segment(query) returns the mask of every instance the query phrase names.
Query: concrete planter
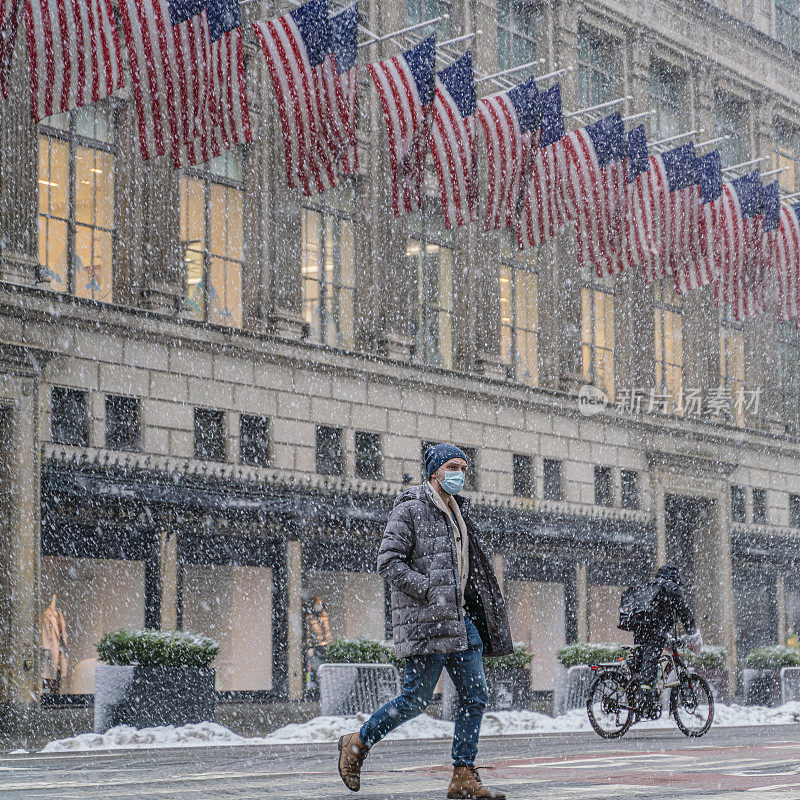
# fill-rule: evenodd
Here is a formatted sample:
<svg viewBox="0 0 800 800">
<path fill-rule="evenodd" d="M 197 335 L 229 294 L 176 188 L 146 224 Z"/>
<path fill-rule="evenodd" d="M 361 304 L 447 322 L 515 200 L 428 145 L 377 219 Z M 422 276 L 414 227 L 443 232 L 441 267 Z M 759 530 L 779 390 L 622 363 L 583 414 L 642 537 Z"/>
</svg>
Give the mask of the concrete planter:
<svg viewBox="0 0 800 800">
<path fill-rule="evenodd" d="M 486 668 L 485 672 L 489 697 L 487 709 L 491 711 L 512 710 L 529 710 L 532 704 L 531 674 L 527 668 Z"/>
<path fill-rule="evenodd" d="M 729 678 L 729 673 L 727 669 L 722 668 L 704 669 L 700 668 L 695 670 L 698 674 L 706 680 L 712 691 L 715 702 L 726 704 L 730 703 Z"/>
<path fill-rule="evenodd" d="M 756 705 L 774 707 L 781 704 L 781 669 L 744 669 L 742 675 L 742 692 L 744 703 L 748 705 Z"/>
<path fill-rule="evenodd" d="M 586 701 L 586 693 L 591 682 L 593 674 L 588 665 L 579 665 L 566 668 L 561 666 L 554 674 L 553 715 L 557 716 L 576 708 L 583 708 Z"/>
<path fill-rule="evenodd" d="M 131 666 L 98 665 L 95 670 L 94 733 L 103 733 L 115 726 L 124 724 L 139 728 L 163 725 L 181 725 L 213 720 L 215 703 L 214 670 L 195 667 Z"/>
</svg>

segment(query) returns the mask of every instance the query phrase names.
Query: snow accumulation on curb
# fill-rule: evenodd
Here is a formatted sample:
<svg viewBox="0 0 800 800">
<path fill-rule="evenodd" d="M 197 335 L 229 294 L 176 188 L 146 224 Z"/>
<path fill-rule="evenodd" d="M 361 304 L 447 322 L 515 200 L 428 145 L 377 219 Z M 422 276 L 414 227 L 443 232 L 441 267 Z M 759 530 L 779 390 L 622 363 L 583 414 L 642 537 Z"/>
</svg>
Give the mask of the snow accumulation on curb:
<svg viewBox="0 0 800 800">
<path fill-rule="evenodd" d="M 170 726 L 138 729 L 128 726 L 118 726 L 101 735 L 89 733 L 51 742 L 40 752 L 47 753 L 120 749 L 297 744 L 335 742 L 340 736 L 358 729 L 367 718 L 366 713 L 350 717 L 317 717 L 307 722 L 287 725 L 263 737 L 251 738 L 243 737 L 217 723 L 207 722 L 176 727 Z M 488 712 L 484 715 L 481 736 L 583 732 L 591 730 L 585 710 L 576 709 L 555 718 L 532 711 Z M 776 708 L 717 705 L 715 709 L 715 727 L 800 724 L 800 702 L 792 702 Z M 449 739 L 453 733 L 453 723 L 421 715 L 390 733 L 387 739 Z M 636 728 L 651 729 L 675 728 L 674 720 L 667 717 L 656 721 L 640 723 Z"/>
</svg>

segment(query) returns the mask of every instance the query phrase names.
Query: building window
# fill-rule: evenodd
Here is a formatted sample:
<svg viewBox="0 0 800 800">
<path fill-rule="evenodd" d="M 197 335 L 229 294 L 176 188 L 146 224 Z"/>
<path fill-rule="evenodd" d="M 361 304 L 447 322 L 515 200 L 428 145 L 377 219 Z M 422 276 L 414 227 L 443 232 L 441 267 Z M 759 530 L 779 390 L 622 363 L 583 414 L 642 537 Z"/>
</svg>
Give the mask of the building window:
<svg viewBox="0 0 800 800">
<path fill-rule="evenodd" d="M 140 400 L 136 398 L 107 394 L 105 404 L 106 421 L 105 428 L 105 444 L 108 449 L 117 450 L 138 451 L 140 447 Z"/>
<path fill-rule="evenodd" d="M 535 270 L 535 250 L 515 251 L 508 236 L 501 239 L 500 294 L 501 330 L 501 359 L 509 368 L 510 377 L 522 383 L 535 386 L 538 382 L 538 276 Z"/>
<path fill-rule="evenodd" d="M 727 306 L 720 310 L 719 334 L 720 338 L 720 385 L 728 391 L 732 399 L 732 408 L 736 415 L 736 421 L 738 425 L 744 425 L 744 414 L 743 403 L 735 403 L 736 398 L 744 391 L 745 380 L 744 367 L 744 351 L 743 328 L 742 324 L 733 320 L 731 311 Z"/>
<path fill-rule="evenodd" d="M 406 254 L 409 273 L 415 284 L 417 303 L 414 312 L 414 322 L 415 358 L 426 365 L 451 369 L 453 365 L 453 255 L 451 244 L 452 234 L 444 229 L 441 216 L 435 216 L 424 209 L 419 218 L 423 230 L 408 240 Z"/>
<path fill-rule="evenodd" d="M 767 524 L 766 490 L 759 488 L 752 489 L 752 516 L 754 524 Z"/>
<path fill-rule="evenodd" d="M 723 164 L 731 165 L 742 162 L 745 158 L 743 154 L 749 152 L 749 127 L 747 123 L 745 102 L 740 98 L 728 92 L 717 90 L 715 94 L 715 136 L 728 136 L 729 138 L 718 145 L 721 155 Z"/>
<path fill-rule="evenodd" d="M 789 494 L 789 517 L 790 521 L 789 523 L 791 527 L 800 528 L 800 495 L 794 494 Z"/>
<path fill-rule="evenodd" d="M 776 176 L 781 188 L 787 192 L 794 192 L 797 188 L 797 159 L 800 148 L 800 133 L 797 128 L 779 119 L 775 121 L 773 136 L 773 168 L 783 170 Z"/>
<path fill-rule="evenodd" d="M 621 482 L 621 505 L 623 509 L 639 509 L 638 476 L 638 472 L 631 470 L 626 470 L 622 469 L 620 474 Z"/>
<path fill-rule="evenodd" d="M 796 0 L 775 0 L 775 36 L 783 44 L 793 50 L 797 50 L 800 43 L 800 2 Z"/>
<path fill-rule="evenodd" d="M 619 95 L 619 75 L 620 51 L 618 43 L 612 39 L 588 28 L 582 28 L 579 33 L 578 68 L 578 102 L 580 106 L 587 107 L 613 100 Z"/>
<path fill-rule="evenodd" d="M 689 96 L 686 73 L 665 62 L 655 60 L 651 66 L 650 81 L 650 107 L 656 111 L 650 118 L 650 131 L 653 139 L 662 139 L 685 132 L 688 128 Z"/>
<path fill-rule="evenodd" d="M 113 301 L 113 275 L 115 150 L 114 110 L 110 102 L 99 102 L 74 111 L 48 118 L 39 125 L 39 193 L 38 233 L 39 263 L 51 290 L 73 294 L 80 297 L 109 302 Z"/>
<path fill-rule="evenodd" d="M 532 498 L 534 494 L 533 467 L 533 460 L 531 456 L 513 454 L 513 492 L 516 497 Z"/>
<path fill-rule="evenodd" d="M 302 208 L 302 267 L 303 313 L 311 340 L 334 347 L 352 349 L 354 342 L 355 249 L 354 244 L 354 182 L 348 183 L 315 199 L 315 204 Z"/>
<path fill-rule="evenodd" d="M 268 467 L 270 462 L 269 442 L 270 422 L 269 418 L 256 415 L 240 414 L 240 460 L 242 464 L 259 467 Z"/>
<path fill-rule="evenodd" d="M 498 70 L 504 70 L 534 61 L 537 57 L 537 44 L 542 34 L 542 8 L 537 4 L 528 0 L 497 0 L 497 60 Z M 514 80 L 519 81 L 529 74 L 533 74 L 536 68 L 532 66 L 526 71 L 521 70 L 514 73 Z"/>
<path fill-rule="evenodd" d="M 88 399 L 87 392 L 74 389 L 59 387 L 53 387 L 51 393 L 51 438 L 54 443 L 68 445 L 84 447 L 88 445 Z"/>
<path fill-rule="evenodd" d="M 607 278 L 599 279 L 592 269 L 587 267 L 583 272 L 583 286 L 581 291 L 582 311 L 582 361 L 584 378 L 603 390 L 612 402 L 614 398 L 614 343 L 615 339 L 614 324 L 614 292 L 612 280 Z"/>
<path fill-rule="evenodd" d="M 778 349 L 778 366 L 780 378 L 780 384 L 782 415 L 787 432 L 796 435 L 800 432 L 800 334 L 792 321 L 781 323 L 778 327 L 779 332 Z"/>
<path fill-rule="evenodd" d="M 221 462 L 226 461 L 226 444 L 225 415 L 224 411 L 213 409 L 194 408 L 194 452 L 197 459 Z"/>
<path fill-rule="evenodd" d="M 361 431 L 355 431 L 355 473 L 357 478 L 379 480 L 383 477 L 383 464 L 380 434 Z"/>
<path fill-rule="evenodd" d="M 180 181 L 181 239 L 185 269 L 185 305 L 190 318 L 236 328 L 242 326 L 242 271 L 244 259 L 243 220 L 244 192 L 242 154 L 236 149 L 183 173 Z"/>
<path fill-rule="evenodd" d="M 543 499 L 553 501 L 562 501 L 563 495 L 562 461 L 551 459 L 543 459 Z"/>
<path fill-rule="evenodd" d="M 602 506 L 613 506 L 613 489 L 612 472 L 610 467 L 595 466 L 594 472 L 595 476 L 595 504 Z"/>
<path fill-rule="evenodd" d="M 655 375 L 656 390 L 663 395 L 669 395 L 669 408 L 674 409 L 680 404 L 683 388 L 683 350 L 682 331 L 683 315 L 682 311 L 683 299 L 675 290 L 672 280 L 662 279 L 654 283 Z"/>
<path fill-rule="evenodd" d="M 737 485 L 731 485 L 731 517 L 733 522 L 747 522 L 745 488 Z"/>
<path fill-rule="evenodd" d="M 342 442 L 342 429 L 328 426 L 317 426 L 316 433 L 316 473 L 337 476 L 344 474 L 344 462 Z"/>
<path fill-rule="evenodd" d="M 451 3 L 447 0 L 406 0 L 406 23 L 410 26 L 447 14 L 451 13 Z M 439 21 L 425 33 L 436 31 L 438 40 L 443 40 L 449 37 L 451 28 L 450 24 L 451 19 Z"/>
</svg>

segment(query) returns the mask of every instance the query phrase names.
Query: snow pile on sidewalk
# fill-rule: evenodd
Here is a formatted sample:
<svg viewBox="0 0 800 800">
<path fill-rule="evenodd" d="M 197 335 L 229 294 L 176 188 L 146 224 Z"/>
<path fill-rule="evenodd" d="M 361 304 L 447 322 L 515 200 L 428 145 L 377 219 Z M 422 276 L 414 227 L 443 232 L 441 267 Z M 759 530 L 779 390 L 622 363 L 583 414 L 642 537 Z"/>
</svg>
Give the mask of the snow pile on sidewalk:
<svg viewBox="0 0 800 800">
<path fill-rule="evenodd" d="M 360 714 L 352 717 L 317 717 L 307 722 L 287 725 L 263 737 L 251 738 L 241 737 L 218 723 L 206 722 L 178 727 L 166 726 L 138 730 L 129 726 L 118 726 L 103 734 L 85 734 L 49 743 L 41 752 L 59 752 L 143 748 L 301 744 L 335 742 L 342 735 L 359 729 L 369 715 Z M 585 709 L 575 709 L 555 718 L 537 712 L 527 711 L 488 712 L 484 715 L 481 733 L 482 737 L 542 733 L 565 733 L 592 731 Z M 716 705 L 714 725 L 721 727 L 800 724 L 800 702 L 792 702 L 776 708 Z M 436 719 L 423 714 L 390 733 L 387 739 L 449 739 L 453 733 L 453 723 Z M 658 720 L 640 723 L 633 729 L 676 729 L 673 718 L 665 716 Z"/>
<path fill-rule="evenodd" d="M 213 745 L 242 745 L 251 741 L 236 734 L 224 726 L 211 722 L 204 722 L 177 727 L 165 726 L 140 729 L 124 725 L 115 727 L 103 734 L 88 733 L 51 742 L 42 749 L 42 753 L 117 749 L 184 747 L 195 747 Z M 259 738 L 255 743 L 263 743 Z"/>
</svg>

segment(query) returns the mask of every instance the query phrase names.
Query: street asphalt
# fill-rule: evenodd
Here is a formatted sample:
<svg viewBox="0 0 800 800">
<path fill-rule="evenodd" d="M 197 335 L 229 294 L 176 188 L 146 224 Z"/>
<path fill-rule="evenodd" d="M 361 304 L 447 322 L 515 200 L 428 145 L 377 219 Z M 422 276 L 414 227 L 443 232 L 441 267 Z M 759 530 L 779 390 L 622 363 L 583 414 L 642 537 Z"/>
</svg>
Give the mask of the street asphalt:
<svg viewBox="0 0 800 800">
<path fill-rule="evenodd" d="M 344 787 L 336 771 L 336 744 L 194 748 L 0 756 L 0 800 L 203 800 L 279 798 L 283 800 L 416 800 L 444 798 L 449 778 L 449 742 L 442 740 L 383 742 L 374 748 L 365 762 L 361 792 L 355 796 Z M 485 783 L 503 789 L 510 800 L 552 800 L 701 798 L 715 800 L 800 800 L 800 725 L 714 729 L 701 740 L 686 739 L 676 731 L 631 732 L 620 741 L 606 742 L 591 734 L 530 735 L 486 738 L 481 741 L 480 764 L 486 765 L 481 774 Z"/>
</svg>

